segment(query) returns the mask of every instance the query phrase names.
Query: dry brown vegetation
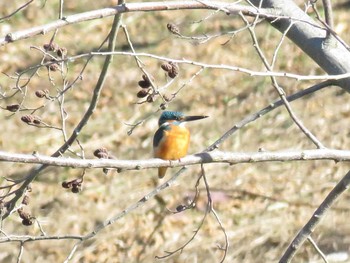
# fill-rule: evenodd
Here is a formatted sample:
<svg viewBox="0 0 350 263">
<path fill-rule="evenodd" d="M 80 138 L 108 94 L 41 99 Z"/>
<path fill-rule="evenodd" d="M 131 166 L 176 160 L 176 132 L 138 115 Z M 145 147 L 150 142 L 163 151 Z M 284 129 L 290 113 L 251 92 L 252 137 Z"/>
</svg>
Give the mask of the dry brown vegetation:
<svg viewBox="0 0 350 263">
<path fill-rule="evenodd" d="M 229 165 L 225 164 L 208 164 L 204 165 L 215 209 L 226 231 L 230 244 L 225 262 L 276 262 L 297 232 L 306 222 L 328 193 L 349 169 L 349 163 L 328 161 L 308 161 Z M 201 193 L 195 208 L 178 214 L 169 213 L 181 204 L 186 204 L 195 195 L 195 184 L 200 172 L 200 165 L 194 165 L 179 177 L 174 185 L 147 202 L 144 206 L 128 214 L 80 246 L 71 262 L 156 262 L 155 256 L 162 256 L 187 242 L 202 219 L 206 206 L 206 194 L 204 184 L 200 185 Z M 120 172 L 110 171 L 106 176 L 102 170 L 86 170 L 82 192 L 75 194 L 61 187 L 61 182 L 79 177 L 83 171 L 76 169 L 50 167 L 39 174 L 31 186 L 30 203 L 25 209 L 38 219 L 46 235 L 77 235 L 89 233 L 99 224 L 137 201 L 159 184 L 156 169 Z M 236 65 L 258 71 L 265 69 L 254 49 L 248 31 L 241 32 L 231 39 L 231 35 L 215 38 L 203 44 L 177 37 L 169 33 L 165 25 L 170 22 L 178 24 L 184 36 L 197 36 L 235 30 L 245 26 L 240 18 L 218 13 L 203 21 L 192 23 L 211 15 L 213 11 L 179 11 L 124 14 L 123 19 L 136 51 L 176 58 L 183 58 L 207 63 Z M 152 137 L 157 127 L 158 109 L 162 102 L 159 97 L 152 103 L 137 104 L 138 82 L 143 75 L 132 56 L 114 56 L 97 109 L 79 137 L 86 158 L 93 158 L 93 150 L 103 146 L 119 159 L 148 159 L 152 157 Z M 259 110 L 279 98 L 268 77 L 254 77 L 227 70 L 205 69 L 169 103 L 168 109 L 189 113 L 210 115 L 208 119 L 188 125 L 192 132 L 190 154 L 202 151 L 236 123 L 249 114 Z M 350 119 L 349 95 L 336 87 L 331 87 L 292 103 L 294 111 L 303 122 L 328 148 L 348 149 L 350 145 L 348 126 Z M 313 148 L 312 144 L 292 121 L 285 108 L 281 107 L 240 130 L 219 147 L 221 151 L 256 152 L 260 148 L 270 151 Z M 28 126 L 20 119 L 31 110 L 13 113 L 2 109 L 0 116 L 2 127 L 0 142 L 1 149 L 9 152 L 51 154 L 63 143 L 62 131 Z M 53 36 L 49 33 L 1 47 L 0 70 L 3 74 L 0 79 L 1 93 L 10 94 L 17 80 L 8 77 L 40 62 L 42 53 L 32 47 L 42 47 Z M 312 236 L 324 253 L 349 252 L 350 238 L 348 192 L 329 212 Z M 196 237 L 183 251 L 161 262 L 218 262 L 223 255 L 218 246 L 224 245 L 224 236 L 215 218 L 210 213 Z M 58 45 L 66 48 L 69 56 L 87 52 L 97 48 L 108 34 L 113 18 L 105 18 L 68 26 L 58 31 L 55 41 Z M 34 113 L 51 126 L 61 126 L 60 108 L 57 102 L 36 97 L 35 91 L 47 89 L 53 97 L 63 86 L 60 71 L 50 72 L 51 82 L 46 68 L 41 68 L 28 85 L 23 107 L 30 109 L 46 105 Z M 82 78 L 65 96 L 65 110 L 68 114 L 66 130 L 70 134 L 88 106 L 103 63 L 103 57 L 94 57 L 83 73 Z M 31 5 L 0 25 L 1 34 L 47 23 L 57 18 L 58 1 L 34 1 Z M 20 262 L 64 262 L 76 241 L 72 240 L 26 242 Z M 285 39 L 275 67 L 276 71 L 291 72 L 304 75 L 323 74 L 319 67 L 290 41 Z M 262 49 L 270 59 L 282 34 L 264 22 L 257 26 L 256 33 Z M 23 226 L 18 215 L 14 213 L 2 223 L 2 234 L 39 236 L 41 232 L 37 224 Z M 63 12 L 71 14 L 109 6 L 117 2 L 100 1 L 66 1 Z M 160 92 L 168 96 L 175 92 L 198 71 L 198 67 L 182 64 L 179 75 L 172 86 Z M 1 163 L 1 176 L 13 179 L 22 178 L 34 166 L 27 164 Z M 349 41 L 348 9 L 334 9 L 336 30 L 345 41 Z M 21 244 L 13 242 L 0 244 L 0 262 L 16 262 Z M 145 69 L 160 83 L 166 83 L 166 76 L 160 68 L 161 62 L 150 58 L 142 57 Z M 322 262 L 320 257 L 307 241 L 298 253 L 294 262 Z M 279 81 L 288 95 L 312 85 L 313 81 L 300 82 L 281 77 Z M 79 59 L 68 63 L 67 80 L 71 81 L 78 76 L 86 60 Z M 123 30 L 119 30 L 116 50 L 130 51 Z M 0 3 L 0 17 L 11 13 L 19 3 Z M 1 107 L 21 102 L 24 96 L 18 95 L 0 100 Z M 151 115 L 129 135 L 130 125 Z M 73 144 L 72 150 L 80 152 L 79 144 Z M 178 169 L 168 171 L 168 178 Z"/>
</svg>

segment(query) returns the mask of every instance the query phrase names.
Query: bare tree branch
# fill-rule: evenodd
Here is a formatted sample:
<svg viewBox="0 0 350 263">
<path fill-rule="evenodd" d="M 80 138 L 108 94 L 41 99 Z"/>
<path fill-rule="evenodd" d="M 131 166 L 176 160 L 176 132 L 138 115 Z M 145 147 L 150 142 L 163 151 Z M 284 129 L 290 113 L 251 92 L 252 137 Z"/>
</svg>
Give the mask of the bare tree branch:
<svg viewBox="0 0 350 263">
<path fill-rule="evenodd" d="M 279 261 L 281 263 L 286 263 L 291 262 L 298 250 L 315 229 L 320 222 L 324 217 L 327 212 L 332 206 L 340 196 L 342 194 L 349 188 L 350 184 L 350 170 L 337 184 L 327 196 L 321 204 L 316 210 L 312 216 L 309 220 L 299 232 L 290 244 L 285 252 Z"/>
<path fill-rule="evenodd" d="M 109 8 L 100 9 L 64 17 L 63 18 L 52 22 L 48 24 L 28 29 L 7 34 L 6 36 L 0 39 L 0 46 L 2 46 L 15 41 L 41 34 L 45 34 L 49 32 L 65 26 L 77 23 L 106 17 L 129 12 L 161 11 L 166 11 L 188 9 L 218 9 L 218 8 L 227 10 L 231 14 L 241 12 L 247 15 L 253 16 L 258 14 L 262 17 L 276 17 L 276 11 L 269 9 L 263 10 L 258 10 L 253 7 L 215 1 L 210 1 L 210 5 L 204 4 L 205 1 L 201 2 L 195 1 L 171 1 L 169 2 L 157 2 L 135 3 L 128 3 Z"/>
<path fill-rule="evenodd" d="M 45 166 L 54 166 L 78 168 L 114 168 L 120 171 L 129 170 L 138 170 L 162 167 L 178 167 L 203 163 L 226 163 L 230 164 L 245 163 L 268 162 L 277 161 L 295 161 L 318 160 L 332 160 L 337 162 L 346 161 L 350 161 L 350 150 L 322 149 L 312 149 L 310 150 L 303 150 L 277 151 L 271 152 L 267 151 L 253 152 L 224 152 L 220 151 L 204 152 L 186 156 L 180 160 L 173 160 L 171 161 L 159 159 L 139 160 L 124 160 L 102 159 L 78 159 L 58 157 L 54 157 L 38 155 L 23 154 L 0 152 L 0 160 L 4 162 L 23 163 L 34 163 L 41 164 Z"/>
<path fill-rule="evenodd" d="M 76 141 L 79 134 L 91 117 L 97 106 L 98 101 L 103 87 L 110 64 L 114 56 L 108 55 L 110 56 L 106 56 L 101 72 L 93 93 L 89 106 L 84 115 L 76 127 L 71 135 L 68 139 L 56 152 L 51 155 L 53 157 L 57 157 L 61 156 L 64 152 L 68 150 L 71 145 Z M 7 212 L 1 217 L 4 219 L 9 215 L 14 208 L 16 203 L 21 197 L 23 193 L 27 187 L 35 178 L 39 173 L 47 167 L 44 163 L 38 166 L 33 168 L 26 177 L 21 186 L 21 187 L 16 190 L 15 195 L 11 200 L 7 202 L 8 206 Z M 116 41 L 116 37 L 121 21 L 121 15 L 119 14 L 115 16 L 115 18 L 109 36 L 108 50 L 113 52 L 115 47 Z"/>
<path fill-rule="evenodd" d="M 163 56 L 156 55 L 142 52 L 138 53 L 118 51 L 112 52 L 91 52 L 65 58 L 65 59 L 55 61 L 57 62 L 68 61 L 72 60 L 73 61 L 81 58 L 93 56 L 100 56 L 119 55 L 130 56 L 143 57 L 147 57 L 169 62 L 172 62 L 180 64 L 187 64 L 201 67 L 207 69 L 219 69 L 230 70 L 239 72 L 247 74 L 251 76 L 272 77 L 284 77 L 294 79 L 299 81 L 306 80 L 340 80 L 345 79 L 350 77 L 350 72 L 341 74 L 329 75 L 304 75 L 285 72 L 266 71 L 264 72 L 260 71 L 256 71 L 241 67 L 222 64 L 210 64 L 192 60 L 186 59 L 175 59 Z M 48 62 L 32 67 L 31 70 L 35 69 L 39 67 L 45 67 L 53 63 L 52 62 Z M 333 85 L 337 85 L 337 82 L 333 82 Z"/>
<path fill-rule="evenodd" d="M 290 39 L 310 57 L 324 70 L 329 74 L 341 74 L 350 72 L 350 52 L 342 44 L 339 40 L 333 41 L 326 41 L 326 31 L 315 27 L 310 24 L 315 22 L 302 10 L 298 7 L 294 1 L 278 0 L 250 0 L 257 8 L 262 1 L 262 8 L 271 8 L 279 10 L 284 16 L 291 17 L 305 21 L 309 21 L 311 23 L 296 23 L 295 21 L 286 19 L 269 19 L 270 23 L 281 32 L 284 33 L 289 28 L 286 36 Z M 339 81 L 339 85 L 348 91 L 350 91 L 350 78 L 347 78 Z"/>
</svg>

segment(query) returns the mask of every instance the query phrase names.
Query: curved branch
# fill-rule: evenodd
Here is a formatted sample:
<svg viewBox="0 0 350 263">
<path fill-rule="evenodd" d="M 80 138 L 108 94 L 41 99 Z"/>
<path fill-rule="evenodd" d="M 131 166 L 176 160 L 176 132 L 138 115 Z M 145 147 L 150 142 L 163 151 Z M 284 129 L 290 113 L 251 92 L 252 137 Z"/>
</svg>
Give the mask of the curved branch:
<svg viewBox="0 0 350 263">
<path fill-rule="evenodd" d="M 322 149 L 311 149 L 313 150 L 285 151 L 280 151 L 240 152 L 226 152 L 220 151 L 204 152 L 186 156 L 180 160 L 171 160 L 173 161 L 159 159 L 137 160 L 124 160 L 102 159 L 85 159 L 61 158 L 48 156 L 10 153 L 0 151 L 0 161 L 18 163 L 35 163 L 47 166 L 53 166 L 79 168 L 114 168 L 120 171 L 129 170 L 138 170 L 162 167 L 179 167 L 188 165 L 192 165 L 204 163 L 227 163 L 231 165 L 241 163 L 271 162 L 282 161 L 297 161 L 320 160 L 332 160 L 337 162 L 344 161 L 350 161 L 350 150 Z"/>
</svg>

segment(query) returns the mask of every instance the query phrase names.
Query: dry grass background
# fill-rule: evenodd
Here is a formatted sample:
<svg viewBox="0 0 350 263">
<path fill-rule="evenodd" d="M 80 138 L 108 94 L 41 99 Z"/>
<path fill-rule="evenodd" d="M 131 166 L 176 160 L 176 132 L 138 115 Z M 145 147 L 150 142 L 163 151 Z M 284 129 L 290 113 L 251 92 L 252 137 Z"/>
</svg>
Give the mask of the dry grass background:
<svg viewBox="0 0 350 263">
<path fill-rule="evenodd" d="M 350 167 L 347 163 L 336 163 L 328 161 L 298 162 L 229 165 L 211 164 L 205 165 L 215 208 L 221 219 L 230 241 L 227 262 L 276 262 L 298 230 L 305 224 L 315 209 Z M 28 210 L 40 221 L 47 235 L 84 234 L 89 232 L 102 221 L 116 214 L 141 198 L 159 184 L 155 170 L 132 171 L 121 173 L 112 172 L 105 176 L 101 170 L 87 170 L 83 191 L 75 195 L 61 187 L 62 181 L 80 176 L 81 171 L 76 169 L 49 168 L 39 175 L 33 185 Z M 71 262 L 156 262 L 155 257 L 177 248 L 187 241 L 200 222 L 204 212 L 206 199 L 204 189 L 196 208 L 176 215 L 167 213 L 193 196 L 195 183 L 199 173 L 199 166 L 193 166 L 179 178 L 176 184 L 136 211 L 125 216 L 79 248 Z M 256 70 L 265 70 L 255 52 L 247 30 L 239 34 L 226 44 L 222 45 L 229 37 L 225 36 L 214 39 L 203 45 L 197 45 L 170 35 L 166 28 L 168 22 L 178 23 L 184 35 L 208 34 L 237 29 L 244 25 L 239 18 L 218 14 L 201 23 L 190 23 L 208 16 L 208 11 L 175 11 L 171 12 L 126 14 L 123 19 L 137 51 L 210 63 L 237 65 Z M 152 157 L 152 137 L 156 129 L 158 115 L 154 115 L 128 136 L 129 127 L 124 123 L 134 123 L 155 111 L 161 103 L 160 99 L 152 103 L 136 104 L 137 83 L 142 74 L 131 57 L 116 56 L 113 61 L 97 110 L 79 137 L 87 158 L 92 158 L 93 149 L 104 146 L 120 159 L 146 159 Z M 194 114 L 208 114 L 211 118 L 189 125 L 193 133 L 190 152 L 194 153 L 202 150 L 245 116 L 264 107 L 277 98 L 268 78 L 256 78 L 235 72 L 219 70 L 205 70 L 170 103 L 169 109 Z M 348 149 L 350 145 L 348 126 L 350 116 L 349 95 L 333 87 L 293 103 L 293 109 L 306 126 L 328 147 Z M 314 147 L 292 122 L 282 107 L 242 129 L 221 146 L 221 150 L 238 151 L 305 149 Z M 20 118 L 25 112 L 10 114 L 6 111 L 1 111 L 2 132 L 0 138 L 1 149 L 12 152 L 51 154 L 63 143 L 62 134 L 56 130 L 38 129 L 20 122 Z M 348 194 L 344 194 L 312 236 L 324 253 L 349 252 L 350 238 Z M 108 33 L 113 18 L 108 18 L 69 26 L 59 31 L 56 40 L 59 45 L 67 48 L 69 56 L 96 49 Z M 210 215 L 198 235 L 183 252 L 161 262 L 218 262 L 222 254 L 217 246 L 225 241 L 216 220 Z M 71 133 L 87 107 L 104 59 L 95 57 L 84 73 L 83 78 L 66 96 L 65 108 L 68 113 L 67 132 Z M 0 70 L 11 75 L 39 62 L 41 55 L 29 46 L 41 46 L 49 41 L 51 34 L 47 34 L 1 47 Z M 58 104 L 38 99 L 34 94 L 37 89 L 49 89 L 51 94 L 56 94 L 56 88 L 62 88 L 62 79 L 59 73 L 52 73 L 55 85 L 49 82 L 46 70 L 42 69 L 30 82 L 24 106 L 31 108 L 47 103 L 44 108 L 36 112 L 47 123 L 60 125 Z M 46 23 L 57 17 L 57 3 L 38 1 L 8 21 L 0 24 L 0 34 Z M 75 241 L 46 241 L 25 243 L 22 262 L 63 262 Z M 276 70 L 304 74 L 322 73 L 315 64 L 287 39 L 277 59 Z M 270 57 L 281 35 L 263 22 L 257 28 L 257 34 L 262 48 Z M 15 213 L 4 222 L 3 229 L 7 234 L 24 235 L 40 235 L 37 225 L 22 227 L 20 219 Z M 96 2 L 65 1 L 65 13 L 70 14 L 113 5 L 110 1 L 101 0 Z M 199 69 L 192 66 L 181 64 L 180 75 L 164 94 L 172 94 Z M 23 177 L 32 166 L 2 163 L 0 174 L 12 178 Z M 348 42 L 348 9 L 336 9 L 335 16 L 338 33 Z M 16 262 L 20 244 L 0 244 L 0 262 Z M 309 243 L 305 243 L 294 262 L 322 262 Z M 147 69 L 159 83 L 165 83 L 164 73 L 160 69 L 160 62 L 142 57 Z M 298 82 L 287 79 L 278 79 L 289 94 L 307 87 L 314 82 Z M 68 79 L 72 81 L 79 73 L 85 61 L 78 60 L 69 64 Z M 14 85 L 14 81 L 2 74 L 0 81 L 1 92 L 9 92 Z M 0 15 L 8 14 L 18 3 L 0 3 Z M 121 31 L 118 36 L 118 49 L 128 50 L 124 36 Z M 20 96 L 0 101 L 2 107 L 20 101 Z M 73 149 L 80 151 L 76 144 Z"/>
</svg>

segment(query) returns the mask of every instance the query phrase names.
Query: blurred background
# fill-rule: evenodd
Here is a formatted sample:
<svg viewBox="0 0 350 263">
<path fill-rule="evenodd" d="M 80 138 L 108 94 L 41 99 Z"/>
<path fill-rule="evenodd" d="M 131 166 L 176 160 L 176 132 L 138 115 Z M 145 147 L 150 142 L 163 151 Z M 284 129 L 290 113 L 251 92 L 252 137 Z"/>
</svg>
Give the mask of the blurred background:
<svg viewBox="0 0 350 263">
<path fill-rule="evenodd" d="M 205 164 L 205 169 L 215 208 L 228 235 L 230 245 L 226 262 L 274 262 L 278 260 L 291 240 L 334 186 L 350 168 L 350 164 L 327 161 L 269 163 L 229 165 L 223 164 Z M 72 82 L 78 77 L 86 62 L 86 58 L 70 61 L 63 73 L 42 68 L 31 77 L 23 92 L 14 94 L 18 73 L 25 72 L 17 84 L 24 85 L 33 72 L 30 67 L 41 63 L 42 53 L 33 47 L 41 47 L 51 41 L 52 33 L 1 46 L 0 61 L 0 90 L 3 95 L 0 101 L 0 119 L 3 128 L 0 137 L 1 150 L 15 153 L 31 153 L 35 151 L 44 155 L 51 155 L 64 143 L 62 132 L 56 129 L 32 127 L 21 121 L 21 117 L 34 111 L 47 124 L 58 127 L 63 125 L 58 101 L 37 97 L 35 91 L 47 89 L 49 96 L 56 96 L 63 89 L 64 81 Z M 155 169 L 123 172 L 109 171 L 107 175 L 101 170 L 86 170 L 82 192 L 75 194 L 61 187 L 62 182 L 79 177 L 83 170 L 51 167 L 41 173 L 31 186 L 30 202 L 25 209 L 38 219 L 47 235 L 82 235 L 90 232 L 103 221 L 115 215 L 137 201 L 161 183 Z M 162 256 L 184 244 L 201 222 L 206 206 L 206 194 L 203 183 L 196 208 L 177 214 L 168 212 L 181 204 L 187 204 L 195 195 L 195 184 L 200 172 L 200 166 L 192 166 L 169 188 L 140 208 L 122 218 L 79 247 L 71 262 L 156 262 L 155 256 Z M 253 46 L 248 30 L 231 33 L 245 26 L 241 18 L 207 10 L 126 13 L 123 20 L 136 51 L 177 59 L 185 59 L 211 64 L 224 64 L 261 71 L 265 69 Z M 269 78 L 252 76 L 228 70 L 206 69 L 188 83 L 201 68 L 180 63 L 178 75 L 169 86 L 160 90 L 161 94 L 170 97 L 177 92 L 176 96 L 168 105 L 168 109 L 195 115 L 210 115 L 209 119 L 189 124 L 192 135 L 189 154 L 202 151 L 243 118 L 261 109 L 278 98 Z M 93 151 L 103 146 L 118 159 L 148 159 L 152 157 L 152 141 L 163 101 L 158 97 L 151 103 L 137 97 L 142 73 L 131 56 L 114 56 L 96 111 L 78 137 L 86 158 L 94 158 Z M 348 149 L 350 145 L 348 126 L 350 115 L 349 95 L 336 87 L 330 87 L 292 103 L 295 113 L 327 148 Z M 284 108 L 281 107 L 237 132 L 220 146 L 220 151 L 255 152 L 260 148 L 270 151 L 312 149 L 313 145 L 295 125 Z M 331 210 L 312 236 L 324 253 L 334 257 L 334 262 L 349 262 L 350 227 L 347 220 L 349 213 L 349 194 L 344 194 Z M 59 30 L 54 42 L 67 50 L 68 57 L 96 50 L 108 35 L 113 18 L 109 17 L 68 26 Z M 92 59 L 75 85 L 65 94 L 64 109 L 67 114 L 66 131 L 69 137 L 87 109 L 104 61 L 103 56 Z M 209 215 L 195 239 L 180 253 L 165 259 L 164 262 L 219 262 L 223 252 L 218 247 L 224 244 L 224 236 L 214 217 Z M 1 35 L 48 23 L 58 18 L 58 1 L 36 1 L 0 25 Z M 278 54 L 274 70 L 305 75 L 324 74 L 314 62 L 289 40 L 285 39 Z M 29 242 L 24 245 L 22 262 L 64 262 L 76 240 Z M 256 26 L 256 33 L 261 47 L 270 61 L 282 35 L 264 21 Z M 334 7 L 335 31 L 349 44 L 348 4 L 343 1 L 331 1 Z M 2 231 L 9 235 L 41 235 L 37 224 L 26 227 L 16 213 L 3 222 Z M 64 1 L 64 16 L 115 5 L 116 1 L 89 1 Z M 153 76 L 158 86 L 162 87 L 170 80 L 160 67 L 162 61 L 140 56 L 146 70 Z M 12 179 L 23 178 L 33 166 L 26 164 L 1 163 L 0 176 Z M 278 78 L 279 83 L 289 95 L 313 85 L 315 81 L 297 81 L 286 78 Z M 0 251 L 0 262 L 16 262 L 19 251 L 19 243 L 2 243 Z M 323 262 L 310 243 L 305 243 L 294 262 Z M 0 2 L 0 17 L 8 15 L 19 7 L 20 2 Z M 117 38 L 117 51 L 131 51 L 121 29 Z M 181 38 L 167 31 L 167 23 L 177 24 L 182 35 L 193 38 Z M 5 110 L 7 105 L 22 104 L 22 110 L 14 113 Z M 218 35 L 229 32 L 200 43 L 198 37 Z M 139 121 L 143 121 L 129 136 L 128 131 Z M 74 144 L 72 150 L 81 154 L 80 145 Z M 175 168 L 168 171 L 166 179 L 176 172 Z M 303 9 L 305 2 L 298 1 Z M 77 157 L 68 152 L 65 156 Z M 319 12 L 323 15 L 320 1 Z M 3 177 L 0 182 L 6 184 Z"/>
</svg>

